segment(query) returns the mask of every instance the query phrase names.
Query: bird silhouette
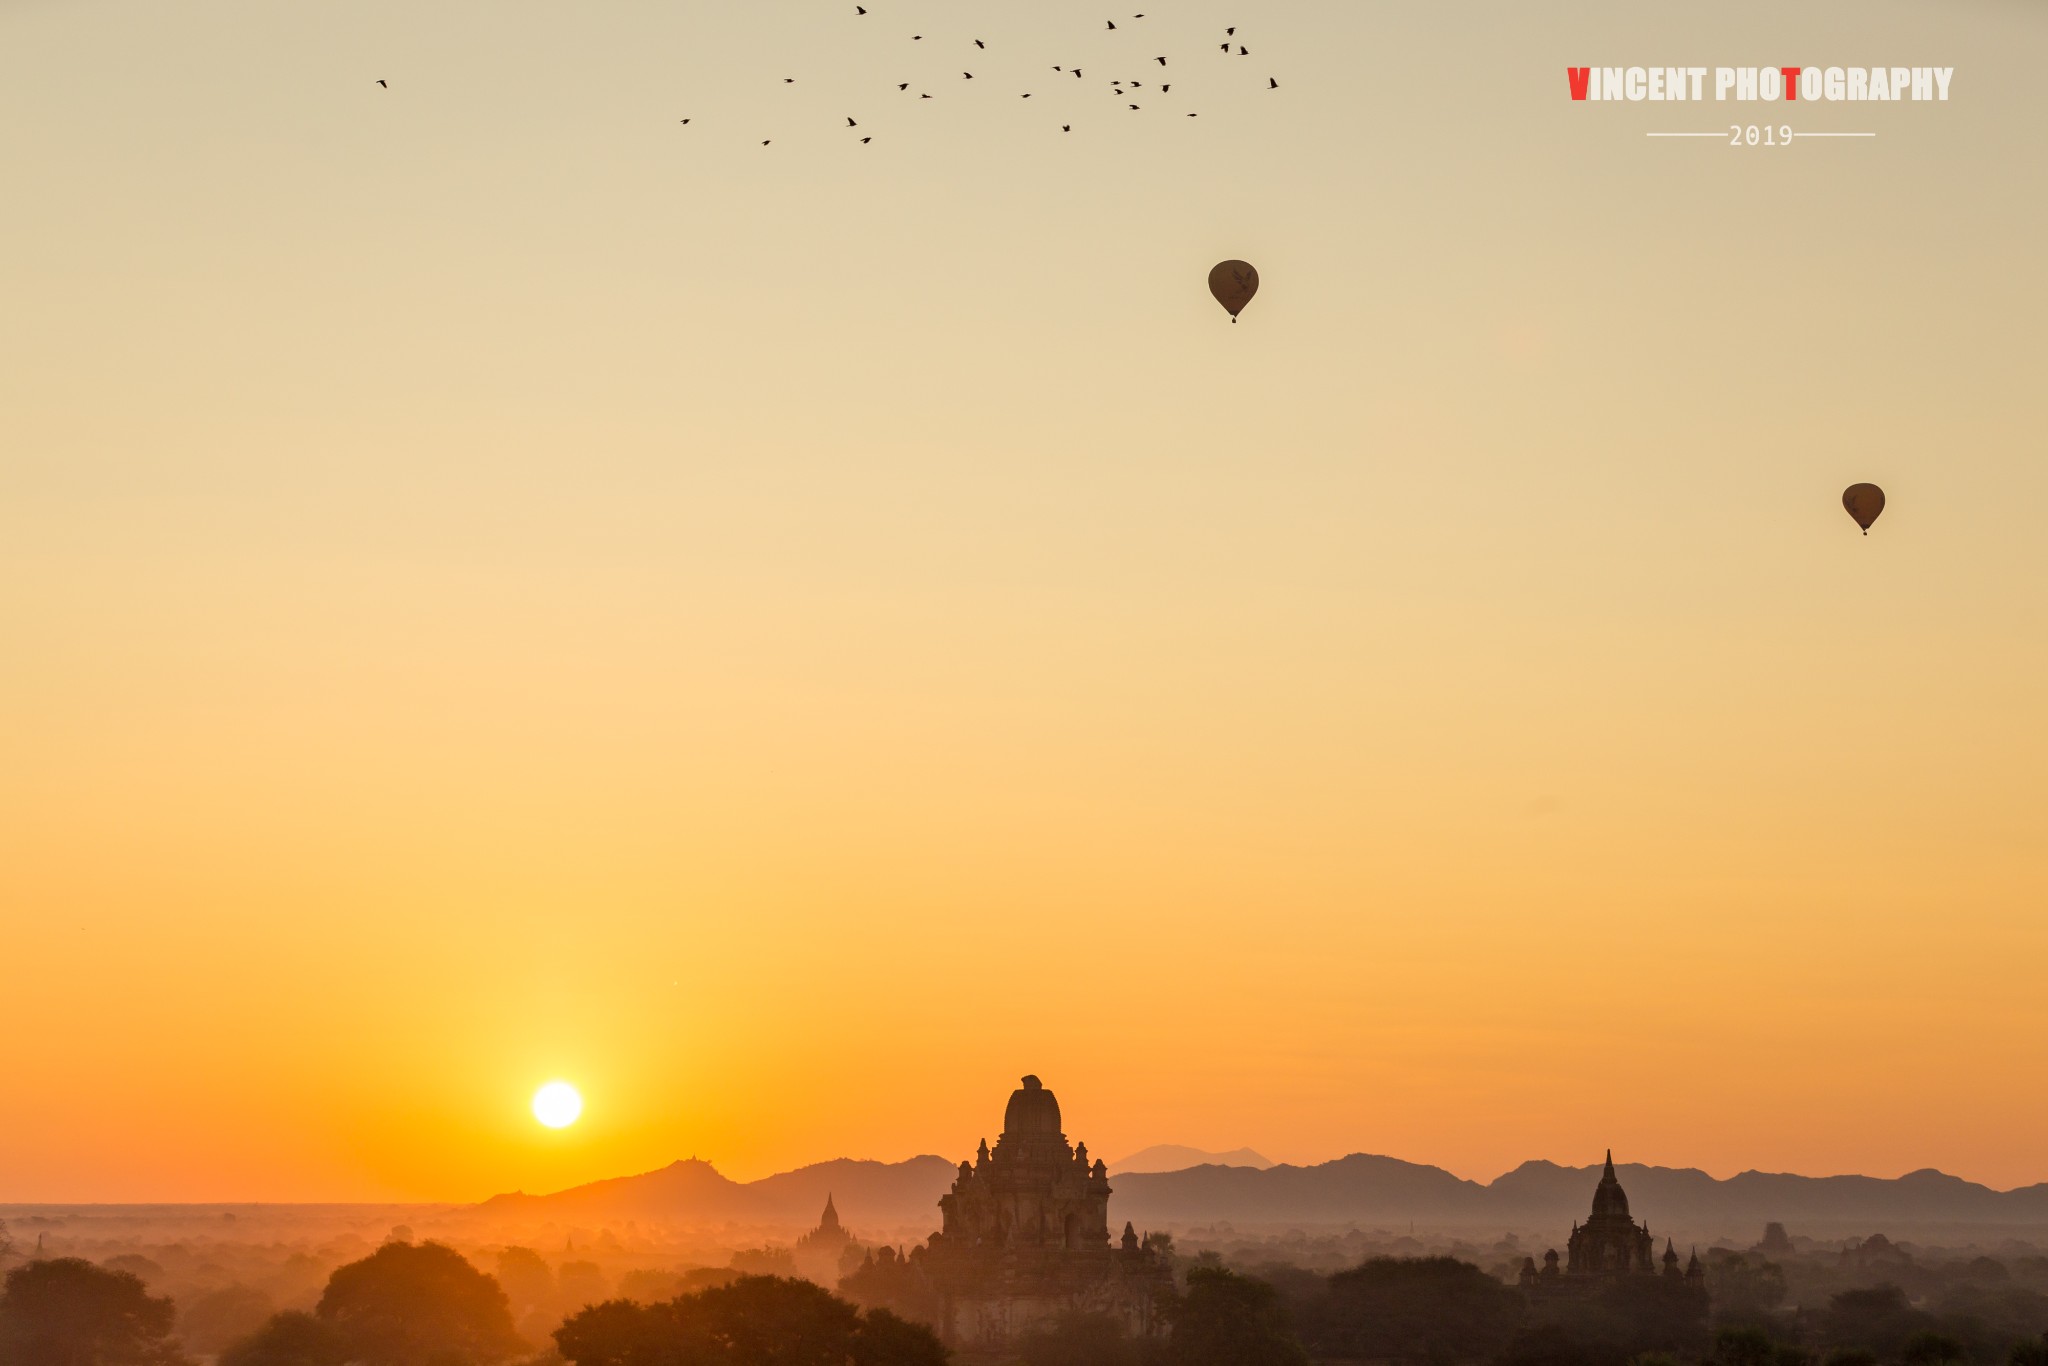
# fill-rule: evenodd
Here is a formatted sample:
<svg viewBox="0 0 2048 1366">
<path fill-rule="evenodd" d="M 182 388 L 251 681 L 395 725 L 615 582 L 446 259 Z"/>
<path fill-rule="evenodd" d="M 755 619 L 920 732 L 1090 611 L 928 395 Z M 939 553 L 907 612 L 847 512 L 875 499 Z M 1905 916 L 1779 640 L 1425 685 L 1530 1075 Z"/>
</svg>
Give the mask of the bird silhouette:
<svg viewBox="0 0 2048 1366">
<path fill-rule="evenodd" d="M 1226 53 L 1229 52 L 1231 45 L 1228 41 L 1220 45 L 1220 50 Z"/>
<path fill-rule="evenodd" d="M 380 79 L 376 82 L 379 86 L 388 89 L 388 83 L 385 79 Z"/>
<path fill-rule="evenodd" d="M 872 139 L 870 135 L 860 140 L 863 145 L 871 143 Z"/>
<path fill-rule="evenodd" d="M 1076 68 L 1072 73 L 1078 78 L 1082 77 L 1083 73 L 1080 68 Z"/>
<path fill-rule="evenodd" d="M 901 83 L 898 87 L 899 91 L 907 91 L 908 83 Z"/>
<path fill-rule="evenodd" d="M 1234 36 L 1235 30 L 1234 26 L 1226 27 L 1226 36 Z"/>
<path fill-rule="evenodd" d="M 1027 92 L 1019 96 L 1026 99 L 1031 98 L 1031 94 Z"/>
<path fill-rule="evenodd" d="M 1107 29 L 1112 31 L 1116 29 L 1116 24 L 1112 21 L 1106 21 Z"/>
<path fill-rule="evenodd" d="M 794 83 L 794 78 L 784 78 L 785 83 Z"/>
<path fill-rule="evenodd" d="M 867 12 L 865 8 L 857 5 L 856 10 L 857 15 L 865 15 Z"/>
<path fill-rule="evenodd" d="M 1171 87 L 1170 83 L 1164 84 L 1160 87 L 1162 93 L 1166 93 L 1170 92 Z"/>
<path fill-rule="evenodd" d="M 1243 56 L 1248 54 L 1247 49 L 1242 46 L 1240 46 L 1238 50 L 1238 55 Z"/>
<path fill-rule="evenodd" d="M 985 49 L 985 43 L 979 39 L 975 39 L 974 42 L 977 48 Z"/>
<path fill-rule="evenodd" d="M 852 117 L 847 117 L 847 127 L 854 127 L 858 126 L 856 122 Z"/>
<path fill-rule="evenodd" d="M 932 97 L 928 93 L 924 93 L 919 97 L 922 99 L 931 99 Z"/>
<path fill-rule="evenodd" d="M 769 146 L 772 140 L 763 140 L 761 145 L 765 146 Z"/>
<path fill-rule="evenodd" d="M 680 120 L 680 124 L 687 125 L 691 123 L 691 119 L 685 118 Z"/>
<path fill-rule="evenodd" d="M 1277 79 L 1271 78 L 1269 76 L 1269 89 L 1278 89 L 1278 84 Z"/>
<path fill-rule="evenodd" d="M 1130 104 L 1128 107 L 1132 110 L 1139 110 L 1141 107 L 1135 104 Z"/>
<path fill-rule="evenodd" d="M 963 78 L 970 80 L 974 78 L 973 73 L 969 72 L 963 72 Z"/>
<path fill-rule="evenodd" d="M 1062 125 L 1062 132 L 1071 132 L 1071 125 Z"/>
<path fill-rule="evenodd" d="M 1163 67 L 1167 65 L 1167 57 L 1161 56 L 1154 59 Z"/>
</svg>

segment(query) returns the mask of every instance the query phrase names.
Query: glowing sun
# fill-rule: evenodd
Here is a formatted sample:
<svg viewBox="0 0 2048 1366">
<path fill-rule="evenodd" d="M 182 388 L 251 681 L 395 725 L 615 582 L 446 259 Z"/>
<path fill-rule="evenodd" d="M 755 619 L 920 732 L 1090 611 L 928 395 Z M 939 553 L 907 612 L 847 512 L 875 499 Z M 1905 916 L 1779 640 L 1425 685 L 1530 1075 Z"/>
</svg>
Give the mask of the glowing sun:
<svg viewBox="0 0 2048 1366">
<path fill-rule="evenodd" d="M 534 1094 L 531 1104 L 532 1113 L 539 1123 L 552 1129 L 563 1129 L 576 1122 L 582 1112 L 583 1104 L 581 1096 L 572 1085 L 561 1081 L 553 1081 L 544 1085 Z"/>
</svg>

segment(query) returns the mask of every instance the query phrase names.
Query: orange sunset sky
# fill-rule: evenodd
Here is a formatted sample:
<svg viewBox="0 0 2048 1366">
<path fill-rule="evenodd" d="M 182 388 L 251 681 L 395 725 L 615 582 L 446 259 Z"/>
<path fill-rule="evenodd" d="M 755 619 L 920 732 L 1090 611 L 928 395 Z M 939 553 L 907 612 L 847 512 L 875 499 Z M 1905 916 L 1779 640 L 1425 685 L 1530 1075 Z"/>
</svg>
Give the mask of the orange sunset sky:
<svg viewBox="0 0 2048 1366">
<path fill-rule="evenodd" d="M 1928 1165 L 2003 1187 L 2047 1180 L 2048 551 L 2043 551 L 2048 11 L 2012 0 L 1536 6 L 1415 0 L 1162 0 L 1116 49 L 1099 5 L 942 0 L 542 3 L 0 3 L 0 965 L 0 1200 L 481 1199 L 705 1157 L 742 1179 L 833 1156 L 969 1155 L 1026 1070 L 1058 1091 L 1071 1133 L 1105 1158 L 1166 1141 L 1304 1162 L 1379 1151 L 1485 1179 L 1533 1157 L 1890 1176 Z M 1566 65 L 1953 65 L 1948 104 L 1573 105 Z M 1141 76 L 1157 48 L 1197 119 L 1058 86 L 1053 62 Z M 1879 134 L 1769 149 L 1643 136 L 1735 121 Z M 1202 286 L 1222 258 L 1256 262 L 1264 289 L 1233 327 Z M 557 1076 L 582 1088 L 582 1122 L 544 1131 L 526 1100 Z M 1837 502 L 1860 479 L 1892 498 L 1867 540 Z M 1232 22 L 1254 53 L 1214 52 Z"/>
</svg>

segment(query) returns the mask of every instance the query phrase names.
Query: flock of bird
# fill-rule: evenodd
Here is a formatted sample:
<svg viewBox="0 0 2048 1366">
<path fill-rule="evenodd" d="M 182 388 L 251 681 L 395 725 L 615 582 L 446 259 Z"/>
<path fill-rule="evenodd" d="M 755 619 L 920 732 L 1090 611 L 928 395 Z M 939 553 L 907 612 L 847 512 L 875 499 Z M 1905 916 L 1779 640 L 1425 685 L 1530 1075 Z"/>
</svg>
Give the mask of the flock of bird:
<svg viewBox="0 0 2048 1366">
<path fill-rule="evenodd" d="M 1208 281 L 1210 291 L 1234 322 L 1259 289 L 1258 272 L 1247 262 L 1232 260 L 1219 263 L 1211 272 Z M 1843 491 L 1842 505 L 1866 536 L 1885 506 L 1885 492 L 1875 484 L 1858 483 Z M 1170 95 L 1174 82 L 1160 79 L 1151 87 L 1135 77 L 1114 77 L 1105 82 L 1111 95 L 1131 112 L 1140 112 L 1145 107 L 1132 97 L 1141 91 L 1155 90 L 1161 95 Z M 1249 57 L 1249 48 L 1238 40 L 1235 25 L 1224 27 L 1218 49 L 1223 56 Z M 1049 67 L 1054 77 L 1087 81 L 1084 66 L 1061 63 Z M 1149 59 L 1164 73 L 1171 70 L 1169 55 L 1154 55 Z M 909 95 L 915 81 L 894 82 L 899 95 Z M 863 127 L 857 118 L 845 115 L 845 129 L 857 131 Z M 1105 33 L 1120 32 L 1117 21 L 1105 19 Z M 976 52 L 988 52 L 984 39 L 971 39 Z M 855 18 L 868 18 L 867 7 L 855 4 Z M 1277 78 L 1268 75 L 1265 89 L 1280 89 Z M 961 80 L 977 80 L 975 71 L 961 70 Z M 874 142 L 873 135 L 864 133 L 857 140 L 864 145 Z M 935 98 L 927 91 L 917 91 L 919 102 Z M 1072 122 L 1059 122 L 1062 133 L 1072 133 Z M 1022 91 L 1018 98 L 1029 101 L 1037 91 Z M 797 77 L 782 77 L 783 85 L 796 85 Z M 380 88 L 390 89 L 387 78 L 375 81 Z M 924 42 L 925 35 L 911 34 L 911 42 Z M 693 117 L 682 117 L 679 122 L 685 126 L 693 124 Z M 1132 22 L 1145 20 L 1144 13 L 1131 15 Z M 764 138 L 761 146 L 773 146 L 774 138 Z M 1198 111 L 1185 111 L 1186 118 L 1198 117 Z"/>
<path fill-rule="evenodd" d="M 1150 73 L 1149 80 L 1134 76 L 1088 77 L 1086 64 L 1052 63 L 1043 78 L 1062 87 L 1068 78 L 1081 83 L 1077 88 L 1105 96 L 1111 104 L 1123 104 L 1126 113 L 1143 113 L 1157 96 L 1171 102 L 1177 73 L 1173 54 L 1145 53 L 1143 47 L 1135 47 L 1121 59 Z M 1251 49 L 1239 38 L 1236 24 L 1222 28 L 1216 51 L 1232 60 L 1251 57 Z M 921 81 L 889 81 L 898 96 L 921 102 L 939 99 Z M 1105 19 L 1102 34 L 1131 35 L 1135 44 L 1145 13 L 1135 13 L 1120 25 L 1118 19 Z M 857 134 L 858 144 L 869 145 L 876 139 L 859 118 L 846 113 L 842 133 Z M 990 81 L 1002 78 L 962 68 L 960 81 Z M 1062 134 L 1075 131 L 1072 114 L 1051 118 Z M 1019 101 L 1054 93 L 1051 88 L 1018 90 Z M 989 53 L 988 43 L 972 37 L 972 54 Z M 855 20 L 870 18 L 866 5 L 852 5 Z M 1277 77 L 1265 75 L 1263 89 L 1279 90 Z M 918 44 L 927 41 L 924 33 L 911 33 L 907 41 Z M 697 121 L 695 115 L 679 118 L 679 125 L 689 127 Z M 791 87 L 799 82 L 795 76 L 783 76 L 780 84 Z M 1199 117 L 1199 110 L 1175 109 L 1189 119 Z M 762 147 L 773 146 L 775 137 L 760 138 Z M 389 90 L 388 80 L 378 79 L 377 85 Z M 977 65 L 970 54 L 964 64 Z"/>
</svg>

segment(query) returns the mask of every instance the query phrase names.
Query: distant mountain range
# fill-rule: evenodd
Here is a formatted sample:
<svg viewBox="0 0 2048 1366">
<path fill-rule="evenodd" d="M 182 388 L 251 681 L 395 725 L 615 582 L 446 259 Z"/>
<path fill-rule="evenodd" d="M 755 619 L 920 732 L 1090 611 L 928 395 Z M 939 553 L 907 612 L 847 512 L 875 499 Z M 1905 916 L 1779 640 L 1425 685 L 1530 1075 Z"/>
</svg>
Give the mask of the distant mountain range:
<svg viewBox="0 0 2048 1366">
<path fill-rule="evenodd" d="M 1172 1171 L 1125 1171 L 1114 1180 L 1111 1220 L 1153 1227 L 1229 1223 L 1380 1227 L 1563 1228 L 1586 1215 L 1600 1169 L 1531 1161 L 1487 1184 L 1465 1180 L 1435 1167 L 1361 1153 L 1313 1166 L 1268 1165 L 1255 1153 L 1212 1154 L 1168 1147 L 1143 1150 L 1118 1165 L 1141 1164 L 1164 1152 L 1223 1159 Z M 507 1194 L 491 1198 L 472 1212 L 589 1226 L 632 1220 L 672 1223 L 811 1225 L 829 1194 L 851 1228 L 938 1227 L 937 1199 L 949 1189 L 958 1168 L 945 1158 L 927 1155 L 896 1163 L 839 1159 L 745 1183 L 730 1181 L 705 1161 L 680 1161 L 657 1171 L 595 1183 L 548 1195 Z M 1656 1230 L 1754 1228 L 1776 1219 L 1798 1232 L 1894 1230 L 1913 1225 L 2048 1227 L 2048 1183 L 2001 1192 L 1929 1169 L 1892 1180 L 1855 1176 L 1811 1177 L 1748 1171 L 1722 1181 L 1695 1170 L 1617 1164 L 1634 1213 Z"/>
<path fill-rule="evenodd" d="M 1171 1172 L 1204 1165 L 1249 1167 L 1263 1170 L 1275 1164 L 1250 1148 L 1242 1148 L 1226 1153 L 1214 1153 L 1179 1145 L 1166 1144 L 1151 1146 L 1118 1161 L 1107 1163 L 1109 1174 Z"/>
</svg>

